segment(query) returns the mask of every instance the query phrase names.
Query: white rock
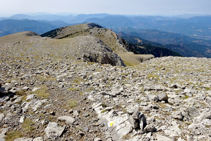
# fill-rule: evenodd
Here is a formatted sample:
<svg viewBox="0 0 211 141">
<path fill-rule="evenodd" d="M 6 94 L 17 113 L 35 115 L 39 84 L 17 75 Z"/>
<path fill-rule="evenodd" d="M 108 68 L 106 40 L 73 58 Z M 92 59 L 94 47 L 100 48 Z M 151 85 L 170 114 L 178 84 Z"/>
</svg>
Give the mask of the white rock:
<svg viewBox="0 0 211 141">
<path fill-rule="evenodd" d="M 23 123 L 25 118 L 24 114 L 23 117 L 22 115 L 19 121 L 21 123 Z"/>
<path fill-rule="evenodd" d="M 31 90 L 34 92 L 40 89 L 40 87 L 35 87 Z"/>
<path fill-rule="evenodd" d="M 95 138 L 94 141 L 103 141 L 99 138 Z"/>
<path fill-rule="evenodd" d="M 56 124 L 58 123 L 53 122 L 49 122 L 48 126 L 45 128 L 45 132 L 48 138 L 54 137 L 58 137 L 61 136 L 61 135 L 63 132 L 65 128 L 66 127 L 60 127 Z"/>
<path fill-rule="evenodd" d="M 35 98 L 37 96 L 34 94 L 30 94 L 32 95 L 28 95 L 26 99 L 27 100 L 31 100 Z"/>
<path fill-rule="evenodd" d="M 26 91 L 30 89 L 29 87 L 24 87 L 21 89 Z"/>
</svg>

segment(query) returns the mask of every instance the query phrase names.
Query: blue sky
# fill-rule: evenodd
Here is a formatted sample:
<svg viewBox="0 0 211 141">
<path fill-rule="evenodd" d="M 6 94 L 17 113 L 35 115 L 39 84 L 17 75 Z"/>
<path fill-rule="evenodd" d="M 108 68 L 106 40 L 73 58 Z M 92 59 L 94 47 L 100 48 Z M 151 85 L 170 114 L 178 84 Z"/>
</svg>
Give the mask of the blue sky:
<svg viewBox="0 0 211 141">
<path fill-rule="evenodd" d="M 0 0 L 1 3 L 0 8 L 0 16 L 10 16 L 14 14 L 22 14 L 42 12 L 51 13 L 55 14 L 58 13 L 79 13 L 83 14 L 104 13 L 115 14 L 138 15 L 169 15 L 192 14 L 207 14 L 211 15 L 211 0 Z"/>
</svg>

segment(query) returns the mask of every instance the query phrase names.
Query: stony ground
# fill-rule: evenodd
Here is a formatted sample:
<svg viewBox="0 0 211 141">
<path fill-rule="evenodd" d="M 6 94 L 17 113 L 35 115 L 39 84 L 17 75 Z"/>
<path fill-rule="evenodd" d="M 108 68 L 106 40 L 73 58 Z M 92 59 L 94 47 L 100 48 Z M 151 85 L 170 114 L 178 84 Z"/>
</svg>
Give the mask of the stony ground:
<svg viewBox="0 0 211 141">
<path fill-rule="evenodd" d="M 180 141 L 204 141 L 211 140 L 211 113 L 210 109 L 211 95 L 211 60 L 204 58 L 193 58 L 171 57 L 156 58 L 146 61 L 135 67 L 117 67 L 109 65 L 104 65 L 67 59 L 60 60 L 52 58 L 26 58 L 18 59 L 11 56 L 7 58 L 1 54 L 0 67 L 0 81 L 1 85 L 0 92 L 0 140 L 13 141 L 51 141 L 55 140 L 60 141 L 93 141 L 113 141 L 128 140 L 133 141 L 137 141 L 141 140 L 146 141 L 154 140 L 163 141 L 179 140 Z"/>
</svg>

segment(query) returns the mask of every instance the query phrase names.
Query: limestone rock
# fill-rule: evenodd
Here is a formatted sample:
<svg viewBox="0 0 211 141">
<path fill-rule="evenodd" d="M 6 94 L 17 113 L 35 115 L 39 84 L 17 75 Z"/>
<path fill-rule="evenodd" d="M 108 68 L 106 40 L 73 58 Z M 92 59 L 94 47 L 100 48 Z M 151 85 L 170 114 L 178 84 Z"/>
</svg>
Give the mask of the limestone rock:
<svg viewBox="0 0 211 141">
<path fill-rule="evenodd" d="M 53 122 L 49 122 L 48 126 L 45 128 L 45 132 L 48 138 L 53 138 L 61 136 L 61 135 L 63 132 L 65 128 L 66 127 L 60 127 L 56 124 L 58 123 Z"/>
<path fill-rule="evenodd" d="M 158 99 L 161 101 L 167 101 L 168 99 L 168 97 L 166 93 L 162 93 L 158 95 Z"/>
<path fill-rule="evenodd" d="M 187 111 L 188 115 L 193 118 L 194 117 L 200 116 L 199 115 L 199 111 L 195 108 L 197 107 L 188 107 L 186 111 Z"/>
<path fill-rule="evenodd" d="M 182 120 L 184 116 L 183 117 L 182 112 L 178 111 L 172 113 L 172 117 L 175 119 Z"/>
</svg>

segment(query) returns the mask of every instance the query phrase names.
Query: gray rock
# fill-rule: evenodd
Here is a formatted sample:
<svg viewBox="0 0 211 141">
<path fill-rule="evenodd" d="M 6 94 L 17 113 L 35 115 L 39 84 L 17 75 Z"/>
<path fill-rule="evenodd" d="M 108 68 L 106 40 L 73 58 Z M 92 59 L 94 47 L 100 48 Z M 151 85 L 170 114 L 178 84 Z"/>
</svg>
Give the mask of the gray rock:
<svg viewBox="0 0 211 141">
<path fill-rule="evenodd" d="M 144 127 L 144 132 L 156 132 L 156 129 L 154 125 L 152 124 L 148 125 L 146 125 L 145 129 Z"/>
<path fill-rule="evenodd" d="M 61 121 L 65 121 L 66 124 L 68 124 L 72 125 L 75 121 L 75 119 L 69 116 L 63 116 L 56 118 Z"/>
<path fill-rule="evenodd" d="M 13 140 L 16 141 L 34 141 L 32 140 L 34 139 L 30 138 L 22 137 L 24 138 L 20 138 Z"/>
<path fill-rule="evenodd" d="M 150 95 L 148 96 L 151 101 L 153 101 L 157 102 L 159 100 L 158 95 Z"/>
<path fill-rule="evenodd" d="M 42 126 L 43 125 L 47 125 L 49 122 L 49 120 L 47 119 L 45 119 L 41 121 Z"/>
<path fill-rule="evenodd" d="M 130 123 L 134 129 L 139 127 L 139 120 L 137 119 L 135 119 L 131 116 L 129 116 L 129 119 L 128 119 Z"/>
<path fill-rule="evenodd" d="M 81 131 L 79 131 L 79 135 L 82 136 L 84 136 L 84 133 Z"/>
<path fill-rule="evenodd" d="M 0 141 L 5 141 L 5 136 L 7 135 L 5 135 L 9 129 L 10 128 L 1 128 L 0 135 Z"/>
<path fill-rule="evenodd" d="M 66 127 L 60 127 L 56 124 L 58 123 L 53 122 L 49 122 L 48 126 L 45 128 L 45 132 L 48 138 L 53 138 L 61 136 L 61 135 L 63 132 L 65 128 Z"/>
<path fill-rule="evenodd" d="M 89 115 L 89 113 L 85 113 L 84 112 L 83 117 L 88 117 Z"/>
<path fill-rule="evenodd" d="M 199 116 L 199 111 L 194 107 L 188 107 L 186 111 L 190 117 L 193 117 L 191 118 Z"/>
<path fill-rule="evenodd" d="M 5 115 L 2 113 L 0 115 L 0 123 L 2 121 Z"/>
<path fill-rule="evenodd" d="M 140 124 L 139 124 L 141 131 L 144 131 L 144 127 L 145 128 L 147 124 L 146 119 L 144 114 L 141 114 L 139 120 Z"/>
<path fill-rule="evenodd" d="M 140 114 L 142 113 L 140 113 L 138 108 L 136 108 L 136 109 L 132 115 L 133 119 L 139 119 L 140 118 Z"/>
<path fill-rule="evenodd" d="M 23 87 L 22 90 L 27 91 L 31 89 L 28 87 Z"/>
<path fill-rule="evenodd" d="M 158 99 L 161 101 L 167 101 L 168 99 L 168 97 L 166 93 L 162 93 L 158 95 Z"/>
<path fill-rule="evenodd" d="M 71 108 L 68 112 L 71 114 L 72 112 L 73 114 L 73 110 Z"/>
<path fill-rule="evenodd" d="M 209 111 L 208 112 L 205 112 L 200 115 L 202 117 L 202 119 L 211 119 L 211 112 Z M 0 116 L 0 117 L 2 117 Z M 0 119 L 2 119 L 0 118 Z M 0 120 L 0 121 L 2 121 Z"/>
<path fill-rule="evenodd" d="M 175 84 L 171 84 L 171 86 L 169 87 L 173 88 L 177 88 L 179 87 Z"/>
<path fill-rule="evenodd" d="M 7 94 L 9 92 L 3 87 L 1 88 L 0 89 L 0 94 Z"/>
<path fill-rule="evenodd" d="M 89 128 L 87 127 L 83 127 L 83 131 L 88 132 L 89 130 Z"/>
<path fill-rule="evenodd" d="M 183 117 L 182 112 L 178 111 L 172 113 L 172 117 L 175 119 L 182 120 L 184 116 Z"/>
<path fill-rule="evenodd" d="M 79 114 L 77 110 L 74 110 L 73 113 L 74 118 L 75 117 L 79 116 Z"/>
</svg>

